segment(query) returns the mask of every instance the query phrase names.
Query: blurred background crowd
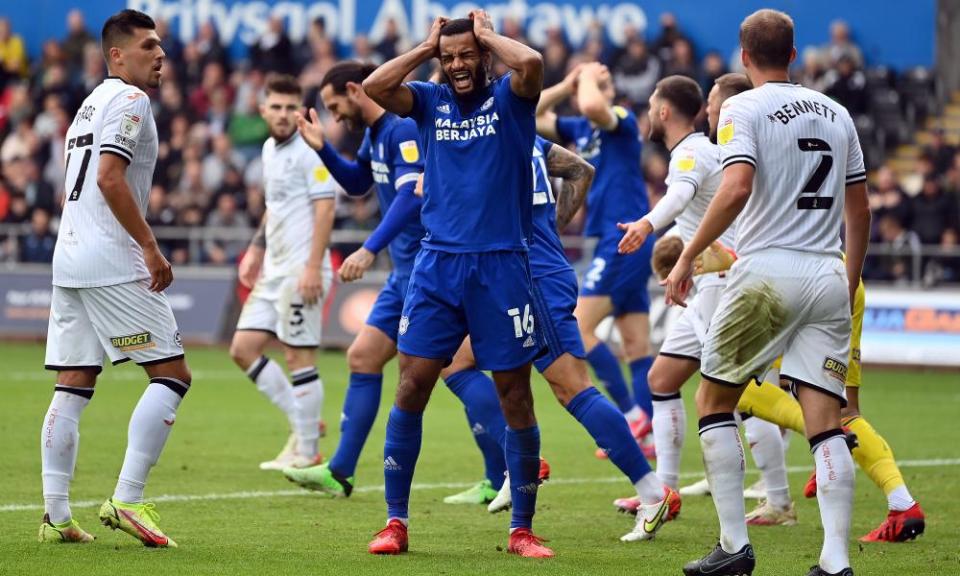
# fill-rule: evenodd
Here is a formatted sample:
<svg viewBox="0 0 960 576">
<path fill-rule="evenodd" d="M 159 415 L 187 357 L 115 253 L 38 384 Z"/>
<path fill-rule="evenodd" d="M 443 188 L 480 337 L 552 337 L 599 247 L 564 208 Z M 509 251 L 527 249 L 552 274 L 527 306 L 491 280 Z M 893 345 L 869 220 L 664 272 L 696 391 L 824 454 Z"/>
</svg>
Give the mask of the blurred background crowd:
<svg viewBox="0 0 960 576">
<path fill-rule="evenodd" d="M 384 38 L 376 44 L 359 35 L 349 51 L 339 50 L 320 19 L 312 23 L 303 43 L 290 42 L 281 20 L 275 18 L 243 59 L 231 58 L 210 22 L 202 26 L 196 39 L 184 45 L 158 21 L 166 57 L 162 86 L 152 98 L 161 145 L 147 216 L 172 263 L 235 264 L 264 211 L 260 150 L 268 131 L 257 110 L 266 72 L 297 74 L 305 88 L 305 105 L 317 106 L 317 87 L 325 72 L 340 59 L 353 58 L 380 63 L 406 50 L 415 39 L 403 37 L 393 22 L 388 23 Z M 802 47 L 794 71 L 795 81 L 828 94 L 848 108 L 856 120 L 871 176 L 871 203 L 874 213 L 872 241 L 884 247 L 869 258 L 865 276 L 890 281 L 921 280 L 929 284 L 960 280 L 959 259 L 933 256 L 921 260 L 919 270 L 909 256 L 923 246 L 955 247 L 960 229 L 960 153 L 952 136 L 938 127 L 917 136 L 935 110 L 932 75 L 924 68 L 897 72 L 864 60 L 853 31 L 843 21 L 833 22 L 828 45 Z M 21 36 L 0 16 L 0 223 L 19 225 L 0 228 L 0 260 L 11 262 L 49 262 L 52 257 L 63 190 L 63 134 L 84 98 L 107 74 L 98 43 L 99 30 L 91 29 L 78 9 L 67 14 L 69 35 L 45 42 L 40 58 L 28 59 Z M 613 46 L 598 23 L 579 46 L 571 45 L 559 29 L 551 31 L 541 49 L 545 63 L 545 87 L 561 81 L 571 67 L 582 61 L 601 61 L 611 69 L 620 102 L 636 111 L 645 135 L 645 105 L 659 78 L 676 73 L 694 77 L 707 93 L 716 77 L 739 67 L 739 54 L 702 53 L 671 14 L 661 14 L 661 31 L 650 39 L 628 29 L 624 46 Z M 336 229 L 365 231 L 374 229 L 380 215 L 373 195 L 356 198 L 338 196 Z M 663 195 L 668 156 L 661 146 L 647 145 L 642 161 L 652 201 Z M 361 135 L 348 133 L 321 112 L 330 141 L 348 156 L 356 151 Z M 186 240 L 183 229 L 228 230 L 198 243 Z M 500 32 L 527 43 L 521 26 L 506 19 Z M 360 242 L 338 244 L 338 253 L 347 255 Z M 424 68 L 418 75 L 425 80 L 430 71 Z M 575 221 L 568 233 L 577 233 Z"/>
</svg>

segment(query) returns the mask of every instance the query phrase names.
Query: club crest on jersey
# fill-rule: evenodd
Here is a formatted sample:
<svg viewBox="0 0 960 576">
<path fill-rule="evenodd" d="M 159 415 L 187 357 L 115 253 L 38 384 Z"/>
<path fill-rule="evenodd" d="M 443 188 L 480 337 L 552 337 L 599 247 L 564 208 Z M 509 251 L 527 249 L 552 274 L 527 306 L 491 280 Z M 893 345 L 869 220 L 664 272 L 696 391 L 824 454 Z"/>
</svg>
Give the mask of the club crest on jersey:
<svg viewBox="0 0 960 576">
<path fill-rule="evenodd" d="M 156 343 L 152 341 L 152 335 L 148 332 L 134 334 L 125 336 L 111 337 L 110 341 L 112 346 L 123 352 L 150 349 L 155 347 Z"/>
<path fill-rule="evenodd" d="M 419 160 L 420 156 L 416 141 L 412 140 L 408 140 L 400 143 L 399 146 L 403 160 L 408 163 L 413 163 Z"/>
<path fill-rule="evenodd" d="M 121 135 L 127 138 L 135 139 L 141 129 L 143 119 L 140 115 L 131 113 L 124 113 L 120 123 L 120 127 L 119 131 Z"/>
<path fill-rule="evenodd" d="M 438 111 L 444 114 L 448 114 L 451 112 L 451 108 L 449 104 L 441 104 L 436 107 L 437 111 Z"/>
<path fill-rule="evenodd" d="M 409 327 L 409 317 L 405 316 L 401 316 L 398 329 L 399 335 L 404 335 L 407 331 Z"/>
<path fill-rule="evenodd" d="M 727 118 L 722 122 L 717 134 L 718 143 L 721 145 L 725 145 L 731 141 L 735 132 L 734 123 L 732 118 Z"/>
<path fill-rule="evenodd" d="M 845 363 L 833 358 L 827 357 L 824 362 L 823 368 L 827 375 L 843 382 L 847 381 L 846 380 L 848 368 Z"/>
<path fill-rule="evenodd" d="M 494 104 L 494 96 L 490 96 L 484 103 L 481 107 L 481 111 L 485 111 L 491 108 Z"/>
</svg>

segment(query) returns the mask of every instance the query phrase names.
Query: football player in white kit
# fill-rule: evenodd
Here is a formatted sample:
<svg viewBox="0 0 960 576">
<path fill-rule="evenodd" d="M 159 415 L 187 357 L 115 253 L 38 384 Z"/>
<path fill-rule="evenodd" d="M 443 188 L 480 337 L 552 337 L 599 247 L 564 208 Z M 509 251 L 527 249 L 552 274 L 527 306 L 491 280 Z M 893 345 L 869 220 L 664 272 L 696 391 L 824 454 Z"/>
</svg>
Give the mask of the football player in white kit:
<svg viewBox="0 0 960 576">
<path fill-rule="evenodd" d="M 294 76 L 272 75 L 267 78 L 261 114 L 268 125 L 270 136 L 263 146 L 262 157 L 267 210 L 257 234 L 240 263 L 240 282 L 253 289 L 242 310 L 230 349 L 234 362 L 243 369 L 261 392 L 287 416 L 292 433 L 282 451 L 274 460 L 261 463 L 261 469 L 280 470 L 286 467 L 307 467 L 321 463 L 318 445 L 323 386 L 315 365 L 315 352 L 321 340 L 323 302 L 333 279 L 328 246 L 334 219 L 335 184 L 326 167 L 297 131 L 295 115 L 302 107 L 302 89 Z M 278 364 L 263 354 L 265 347 L 275 339 L 283 345 L 289 378 Z"/>
<path fill-rule="evenodd" d="M 152 503 L 144 503 L 143 491 L 150 469 L 156 464 L 176 418 L 177 409 L 192 380 L 185 360 L 176 321 L 163 290 L 173 282 L 172 271 L 144 218 L 158 150 L 156 126 L 145 89 L 159 87 L 164 54 L 152 18 L 140 12 L 126 9 L 108 18 L 102 29 L 102 48 L 110 75 L 84 100 L 65 136 L 65 202 L 53 263 L 53 287 L 44 366 L 58 373 L 54 395 L 40 432 L 45 513 L 38 539 L 48 542 L 87 542 L 94 539 L 72 519 L 68 495 L 78 450 L 80 414 L 90 401 L 105 355 L 114 365 L 131 359 L 144 368 L 150 380 L 130 419 L 126 453 L 115 491 L 99 510 L 100 522 L 113 529 L 121 529 L 151 547 L 177 546 L 157 526 L 158 516 Z"/>
<path fill-rule="evenodd" d="M 793 22 L 787 14 L 772 10 L 759 10 L 745 19 L 740 28 L 741 59 L 755 88 L 728 99 L 722 106 L 718 133 L 723 169 L 721 184 L 695 234 L 664 283 L 667 302 L 683 305 L 690 288 L 694 258 L 714 241 L 737 219 L 738 261 L 732 266 L 704 345 L 697 402 L 704 465 L 720 521 L 720 542 L 708 555 L 683 567 L 686 575 L 752 574 L 756 560 L 748 538 L 743 503 L 744 456 L 733 413 L 747 383 L 762 374 L 782 354 L 781 379 L 789 382 L 802 407 L 806 432 L 814 456 L 824 541 L 818 565 L 812 568 L 808 576 L 852 575 L 847 548 L 854 483 L 853 461 L 840 424 L 851 330 L 851 306 L 865 256 L 870 220 L 861 147 L 849 112 L 824 95 L 789 82 L 788 69 L 795 56 Z M 840 229 L 846 219 L 846 265 L 841 255 Z"/>
</svg>

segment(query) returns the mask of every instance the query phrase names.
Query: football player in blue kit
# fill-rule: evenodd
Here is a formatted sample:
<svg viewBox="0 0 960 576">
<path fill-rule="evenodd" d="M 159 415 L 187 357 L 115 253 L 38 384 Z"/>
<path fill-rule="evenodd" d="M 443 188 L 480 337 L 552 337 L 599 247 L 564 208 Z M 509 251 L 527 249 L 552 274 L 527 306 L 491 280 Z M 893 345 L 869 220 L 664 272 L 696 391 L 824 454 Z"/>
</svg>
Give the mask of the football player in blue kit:
<svg viewBox="0 0 960 576">
<path fill-rule="evenodd" d="M 648 212 L 648 200 L 640 163 L 641 141 L 635 115 L 627 109 L 613 104 L 615 93 L 609 71 L 599 63 L 586 63 L 574 69 L 562 82 L 544 91 L 538 107 L 537 125 L 539 134 L 553 141 L 574 144 L 578 153 L 596 168 L 596 177 L 587 198 L 585 235 L 598 240 L 590 268 L 583 279 L 576 312 L 589 363 L 627 419 L 638 441 L 649 435 L 651 428 L 652 401 L 647 383 L 647 374 L 652 364 L 649 343 L 649 298 L 647 285 L 651 272 L 652 237 L 633 254 L 618 254 L 618 244 L 622 236 L 616 223 L 639 217 Z M 629 394 L 618 359 L 594 333 L 602 320 L 612 314 L 622 338 L 623 348 L 632 375 L 633 397 Z M 574 95 L 582 115 L 559 117 L 552 111 L 556 105 Z"/>
<path fill-rule="evenodd" d="M 478 367 L 492 371 L 507 425 L 505 451 L 514 505 L 508 551 L 526 557 L 550 557 L 554 553 L 531 531 L 538 485 L 540 440 L 530 386 L 530 365 L 541 351 L 535 324 L 527 250 L 532 234 L 531 163 L 535 132 L 535 112 L 542 85 L 543 63 L 539 52 L 494 32 L 488 14 L 477 9 L 466 19 L 436 18 L 425 42 L 381 66 L 362 83 L 366 94 L 390 112 L 416 120 L 424 153 L 424 198 L 420 218 L 427 232 L 414 265 L 399 327 L 400 386 L 387 425 L 384 462 L 388 524 L 367 547 L 372 554 L 398 554 L 406 551 L 409 492 L 421 444 L 423 411 L 442 368 L 448 364 L 469 332 Z M 433 58 L 439 58 L 447 84 L 403 81 L 413 70 Z M 494 55 L 511 71 L 497 80 L 487 77 Z"/>
<path fill-rule="evenodd" d="M 330 146 L 325 145 L 323 131 L 315 110 L 309 110 L 310 119 L 298 116 L 298 126 L 305 141 L 316 150 L 334 179 L 351 195 L 364 195 L 374 185 L 383 216 L 382 221 L 362 246 L 344 261 L 338 272 L 342 280 L 348 282 L 359 279 L 373 263 L 377 253 L 387 247 L 394 267 L 364 325 L 347 351 L 350 376 L 342 414 L 340 443 L 329 463 L 302 469 L 288 468 L 284 470 L 286 477 L 304 487 L 336 496 L 350 496 L 354 486 L 354 474 L 360 454 L 377 415 L 380 402 L 384 367 L 397 353 L 396 341 L 403 304 L 415 258 L 426 231 L 420 222 L 421 199 L 413 193 L 416 182 L 423 169 L 416 124 L 411 120 L 386 111 L 364 94 L 361 84 L 377 67 L 354 61 L 344 61 L 332 67 L 320 83 L 320 97 L 326 109 L 350 131 L 365 127 L 365 133 L 356 162 L 345 160 Z M 459 374 L 448 386 L 463 401 L 472 424 L 476 423 L 492 437 L 489 441 L 478 440 L 487 467 L 487 479 L 493 492 L 502 485 L 506 466 L 501 440 L 506 426 L 494 386 L 479 370 L 473 369 Z"/>
<path fill-rule="evenodd" d="M 664 485 L 650 467 L 617 408 L 592 385 L 584 361 L 585 353 L 574 312 L 577 302 L 577 278 L 565 255 L 558 231 L 566 226 L 582 205 L 595 172 L 589 163 L 560 146 L 538 137 L 533 152 L 533 198 L 534 240 L 529 253 L 533 283 L 534 305 L 540 337 L 547 351 L 533 362 L 535 366 L 544 376 L 558 400 L 581 424 L 611 460 L 632 481 L 640 501 L 635 529 L 622 537 L 623 541 L 651 540 L 662 524 L 679 514 L 681 503 L 679 495 Z M 474 360 L 469 346 L 464 345 L 448 370 L 454 371 L 474 368 Z M 503 510 L 511 503 L 506 484 L 490 507 L 491 513 Z M 559 194 L 555 195 L 549 178 L 564 178 Z"/>
</svg>

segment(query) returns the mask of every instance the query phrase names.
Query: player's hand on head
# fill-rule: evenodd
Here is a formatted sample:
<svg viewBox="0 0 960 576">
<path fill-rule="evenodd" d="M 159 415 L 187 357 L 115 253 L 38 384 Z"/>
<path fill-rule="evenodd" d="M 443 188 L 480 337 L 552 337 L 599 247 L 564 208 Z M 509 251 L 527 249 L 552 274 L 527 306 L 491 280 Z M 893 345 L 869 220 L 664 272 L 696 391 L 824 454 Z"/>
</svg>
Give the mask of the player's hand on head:
<svg viewBox="0 0 960 576">
<path fill-rule="evenodd" d="M 486 11 L 481 9 L 470 11 L 469 18 L 474 22 L 474 34 L 479 39 L 483 34 L 495 32 L 492 21 Z"/>
<path fill-rule="evenodd" d="M 173 274 L 171 266 L 160 250 L 158 246 L 155 245 L 143 250 L 144 260 L 145 264 L 150 275 L 150 285 L 149 289 L 154 292 L 160 292 L 167 288 L 173 281 Z"/>
<path fill-rule="evenodd" d="M 375 259 L 375 254 L 371 251 L 363 247 L 361 247 L 345 259 L 340 268 L 339 273 L 341 280 L 345 282 L 350 282 L 361 279 L 366 271 L 371 267 Z"/>
<path fill-rule="evenodd" d="M 578 63 L 568 72 L 563 81 L 568 90 L 575 91 L 577 86 L 578 79 L 583 69 L 584 63 Z"/>
<path fill-rule="evenodd" d="M 617 222 L 617 228 L 625 233 L 618 245 L 618 252 L 621 254 L 629 254 L 634 252 L 642 246 L 648 235 L 647 231 L 641 221 L 637 220 L 626 224 Z"/>
<path fill-rule="evenodd" d="M 448 18 L 441 16 L 437 16 L 434 20 L 425 43 L 433 48 L 435 52 L 435 56 L 439 57 L 439 48 L 440 30 L 449 20 Z"/>
<path fill-rule="evenodd" d="M 322 273 L 320 268 L 307 266 L 302 273 L 299 279 L 298 286 L 298 291 L 302 298 L 305 305 L 311 306 L 317 303 L 323 296 L 324 292 L 322 278 Z"/>
<path fill-rule="evenodd" d="M 312 149 L 319 150 L 324 146 L 324 131 L 315 108 L 310 108 L 307 116 L 297 111 L 296 116 L 297 126 L 303 138 Z"/>
<path fill-rule="evenodd" d="M 660 285 L 665 287 L 665 297 L 667 305 L 678 305 L 682 307 L 686 307 L 686 299 L 692 286 L 693 264 L 689 257 L 681 255 L 676 264 L 666 279 L 660 282 Z"/>
</svg>

